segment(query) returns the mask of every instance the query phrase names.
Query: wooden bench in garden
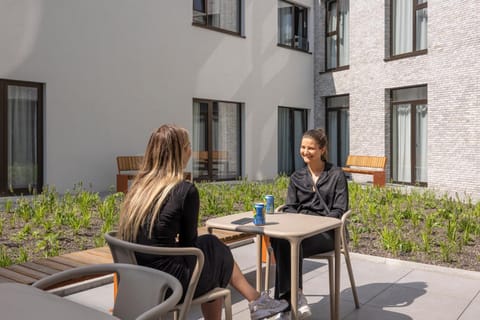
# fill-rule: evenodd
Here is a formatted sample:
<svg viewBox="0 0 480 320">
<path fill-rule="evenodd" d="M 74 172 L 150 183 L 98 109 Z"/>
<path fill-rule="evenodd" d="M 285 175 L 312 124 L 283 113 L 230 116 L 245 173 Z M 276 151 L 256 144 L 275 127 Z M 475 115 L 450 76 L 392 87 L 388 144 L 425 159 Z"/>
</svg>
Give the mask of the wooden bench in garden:
<svg viewBox="0 0 480 320">
<path fill-rule="evenodd" d="M 382 156 L 363 156 L 349 155 L 346 162 L 346 167 L 342 168 L 344 172 L 354 173 L 365 174 L 373 175 L 373 185 L 378 186 L 385 186 L 386 182 L 385 170 L 386 164 L 386 157 Z"/>
<path fill-rule="evenodd" d="M 69 253 L 59 256 L 40 259 L 30 262 L 26 262 L 5 267 L 0 268 L 0 282 L 16 282 L 30 285 L 34 282 L 46 276 L 54 274 L 61 271 L 70 269 L 81 266 L 108 263 L 112 263 L 113 260 L 108 246 Z M 243 233 L 215 230 L 214 233 L 218 237 L 225 243 L 233 247 L 251 239 L 252 235 Z M 101 277 L 93 279 L 81 279 L 84 280 L 90 280 L 90 282 L 80 284 L 74 282 L 65 295 L 88 289 L 97 286 L 113 282 L 113 277 Z M 204 234 L 208 232 L 206 227 L 201 227 L 197 230 L 199 235 Z"/>
<path fill-rule="evenodd" d="M 126 193 L 128 190 L 129 181 L 133 180 L 139 169 L 141 163 L 143 159 L 143 155 L 139 155 L 135 156 L 117 156 L 116 161 L 117 159 L 117 164 L 118 172 L 116 178 L 116 191 Z"/>
<path fill-rule="evenodd" d="M 143 155 L 137 155 L 133 156 L 117 156 L 117 166 L 118 172 L 116 176 L 116 191 L 119 192 L 127 193 L 129 186 L 129 182 L 134 179 L 138 171 L 143 160 Z M 191 180 L 191 173 L 185 171 L 185 179 L 192 181 Z"/>
</svg>

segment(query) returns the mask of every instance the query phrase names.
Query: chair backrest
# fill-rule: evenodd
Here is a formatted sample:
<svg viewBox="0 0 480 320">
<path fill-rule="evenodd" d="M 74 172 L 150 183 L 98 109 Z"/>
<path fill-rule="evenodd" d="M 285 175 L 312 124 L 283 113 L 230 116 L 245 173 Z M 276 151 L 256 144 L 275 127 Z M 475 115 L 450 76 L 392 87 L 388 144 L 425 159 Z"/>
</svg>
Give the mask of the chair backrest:
<svg viewBox="0 0 480 320">
<path fill-rule="evenodd" d="M 118 290 L 113 309 L 113 315 L 125 320 L 156 320 L 174 309 L 180 300 L 183 292 L 182 286 L 178 279 L 162 271 L 151 268 L 129 264 L 112 263 L 114 264 L 104 264 L 84 266 L 60 272 L 41 279 L 31 285 L 41 289 L 46 289 L 70 280 L 76 279 L 90 275 L 102 275 L 112 273 L 116 273 L 118 278 Z M 173 293 L 165 298 L 168 289 Z"/>
<path fill-rule="evenodd" d="M 204 263 L 204 257 L 203 253 L 200 249 L 193 247 L 162 247 L 143 245 L 130 242 L 117 238 L 116 232 L 109 232 L 104 235 L 107 242 L 110 248 L 114 262 L 123 263 L 137 264 L 135 253 L 139 253 L 163 256 L 161 255 L 180 256 L 196 256 L 196 263 L 187 289 L 185 293 L 185 297 L 180 311 L 179 318 L 184 320 L 190 308 L 192 299 L 197 286 L 198 282 Z"/>
</svg>

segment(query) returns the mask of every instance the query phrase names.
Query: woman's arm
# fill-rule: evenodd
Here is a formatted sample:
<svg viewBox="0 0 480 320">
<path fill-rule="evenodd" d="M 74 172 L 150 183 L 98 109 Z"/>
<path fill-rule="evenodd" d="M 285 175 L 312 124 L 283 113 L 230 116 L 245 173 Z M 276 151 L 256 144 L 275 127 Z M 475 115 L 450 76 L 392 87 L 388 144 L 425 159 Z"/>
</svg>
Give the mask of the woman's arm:
<svg viewBox="0 0 480 320">
<path fill-rule="evenodd" d="M 288 186 L 287 193 L 285 207 L 283 208 L 283 212 L 289 212 L 294 213 L 298 212 L 298 207 L 297 190 L 294 183 L 292 182 L 292 178 L 291 176 L 290 181 Z"/>
<path fill-rule="evenodd" d="M 344 212 L 348 211 L 348 201 L 349 203 L 348 194 L 348 184 L 343 171 L 340 170 L 336 176 L 335 190 L 334 191 L 333 202 L 331 206 L 330 214 L 328 216 L 337 218 L 341 218 Z"/>
</svg>

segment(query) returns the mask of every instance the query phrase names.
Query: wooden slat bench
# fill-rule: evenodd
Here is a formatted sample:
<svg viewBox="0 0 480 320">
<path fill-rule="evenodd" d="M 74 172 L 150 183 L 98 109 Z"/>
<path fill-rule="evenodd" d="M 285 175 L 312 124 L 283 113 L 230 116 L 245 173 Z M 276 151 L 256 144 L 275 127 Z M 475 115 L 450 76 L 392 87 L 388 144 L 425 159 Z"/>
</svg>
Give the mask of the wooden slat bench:
<svg viewBox="0 0 480 320">
<path fill-rule="evenodd" d="M 373 175 L 373 186 L 385 186 L 386 182 L 385 170 L 386 164 L 386 157 L 382 156 L 369 156 L 349 155 L 346 162 L 346 167 L 342 168 L 344 172 L 354 173 L 365 174 Z"/>
<path fill-rule="evenodd" d="M 129 182 L 134 179 L 138 171 L 143 160 L 143 155 L 137 155 L 133 156 L 117 156 L 117 166 L 118 172 L 116 176 L 116 191 L 119 192 L 127 193 L 129 186 Z M 190 172 L 185 172 L 185 179 L 190 181 L 192 180 Z"/>
<path fill-rule="evenodd" d="M 81 266 L 97 264 L 112 263 L 113 261 L 109 248 L 107 246 L 75 252 L 69 253 L 59 256 L 40 259 L 34 261 L 17 264 L 2 268 L 0 268 L 0 282 L 16 282 L 30 285 L 34 282 L 44 277 L 61 271 L 70 269 Z M 232 247 L 251 238 L 254 236 L 244 233 L 215 230 L 214 234 L 227 244 Z M 98 279 L 98 283 L 92 282 L 86 284 L 90 287 L 80 286 L 77 288 L 70 288 L 67 294 L 71 294 L 83 290 L 108 283 L 112 281 L 113 277 L 107 278 L 103 277 Z M 208 232 L 206 227 L 201 227 L 197 230 L 199 235 L 205 234 Z M 83 280 L 89 280 L 86 278 Z"/>
<path fill-rule="evenodd" d="M 134 179 L 135 176 L 140 167 L 140 165 L 143 160 L 143 156 L 139 155 L 135 156 L 117 156 L 116 161 L 117 159 L 117 164 L 118 172 L 116 178 L 116 182 L 117 192 L 121 192 L 126 193 L 128 190 L 128 185 L 130 180 Z"/>
</svg>

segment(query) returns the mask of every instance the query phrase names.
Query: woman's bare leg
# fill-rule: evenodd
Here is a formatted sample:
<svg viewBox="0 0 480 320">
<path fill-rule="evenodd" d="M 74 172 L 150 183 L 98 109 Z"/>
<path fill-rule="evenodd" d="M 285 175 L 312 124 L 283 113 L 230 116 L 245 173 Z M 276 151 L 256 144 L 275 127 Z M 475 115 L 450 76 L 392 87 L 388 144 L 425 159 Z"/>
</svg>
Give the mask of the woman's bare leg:
<svg viewBox="0 0 480 320">
<path fill-rule="evenodd" d="M 236 262 L 234 262 L 233 272 L 230 280 L 230 284 L 241 294 L 250 302 L 257 299 L 261 295 L 256 289 L 252 287 L 243 274 L 238 266 Z"/>
<path fill-rule="evenodd" d="M 231 285 L 250 302 L 257 299 L 261 295 L 256 289 L 252 287 L 245 277 L 236 263 L 234 262 L 233 272 L 230 281 L 230 285 Z M 221 319 L 223 300 L 220 298 L 213 301 L 205 303 L 201 305 L 202 312 L 205 320 L 219 320 Z"/>
<path fill-rule="evenodd" d="M 202 313 L 204 317 L 205 320 L 221 320 L 221 319 L 223 300 L 222 298 L 221 298 L 216 299 L 216 300 L 204 303 L 201 306 Z"/>
</svg>

